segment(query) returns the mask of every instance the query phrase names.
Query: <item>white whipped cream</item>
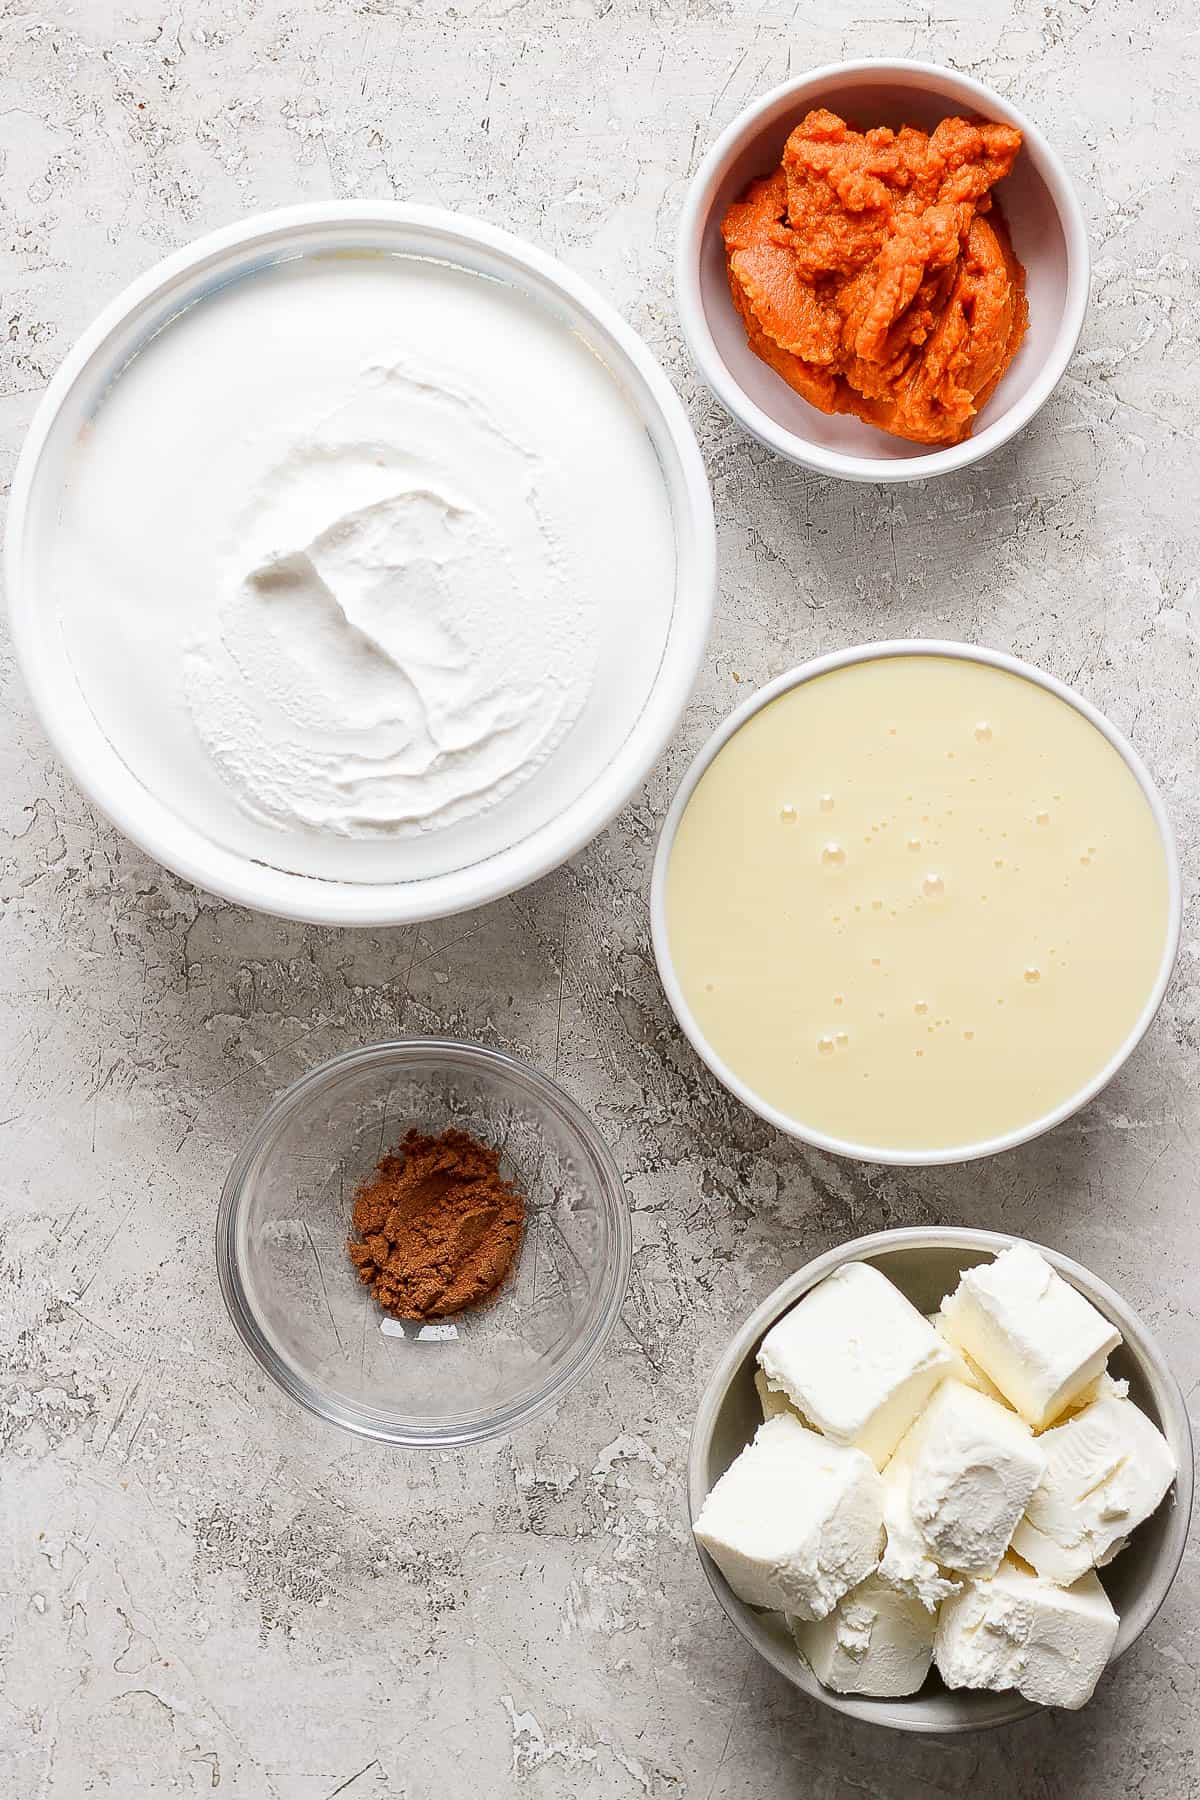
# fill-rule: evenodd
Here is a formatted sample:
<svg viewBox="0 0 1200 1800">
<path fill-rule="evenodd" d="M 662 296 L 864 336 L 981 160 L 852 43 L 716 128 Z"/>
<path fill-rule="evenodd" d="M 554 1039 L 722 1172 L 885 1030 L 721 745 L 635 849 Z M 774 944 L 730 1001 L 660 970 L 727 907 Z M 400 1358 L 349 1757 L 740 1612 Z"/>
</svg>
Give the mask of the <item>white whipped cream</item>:
<svg viewBox="0 0 1200 1800">
<path fill-rule="evenodd" d="M 644 429 L 607 369 L 582 340 L 534 302 L 493 280 L 411 258 L 371 255 L 303 258 L 236 281 L 174 319 L 119 373 L 81 440 L 62 510 L 56 583 L 66 642 L 85 696 L 110 740 L 143 783 L 223 845 L 298 873 L 384 880 L 442 872 L 514 843 L 563 809 L 616 752 L 646 699 L 673 605 L 674 553 L 667 491 Z"/>
<path fill-rule="evenodd" d="M 594 595 L 569 580 L 563 546 L 553 526 L 552 474 L 540 456 L 446 377 L 437 381 L 394 367 L 370 367 L 333 417 L 307 428 L 249 501 L 230 555 L 228 591 L 185 657 L 185 693 L 199 737 L 244 810 L 258 818 L 355 837 L 398 835 L 469 814 L 493 803 L 538 768 L 580 712 L 592 674 Z M 385 414 L 403 422 L 402 446 L 384 440 Z"/>
</svg>

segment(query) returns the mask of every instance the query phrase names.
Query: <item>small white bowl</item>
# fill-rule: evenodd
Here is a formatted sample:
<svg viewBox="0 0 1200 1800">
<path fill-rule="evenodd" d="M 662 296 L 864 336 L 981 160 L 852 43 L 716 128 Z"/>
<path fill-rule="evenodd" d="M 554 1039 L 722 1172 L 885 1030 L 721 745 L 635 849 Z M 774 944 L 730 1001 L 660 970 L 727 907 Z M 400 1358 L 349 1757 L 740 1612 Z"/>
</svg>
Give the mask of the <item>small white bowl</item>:
<svg viewBox="0 0 1200 1800">
<path fill-rule="evenodd" d="M 6 541 L 8 601 L 17 658 L 46 734 L 77 785 L 105 816 L 152 857 L 199 887 L 255 910 L 320 924 L 378 926 L 432 918 L 476 907 L 533 881 L 574 854 L 609 822 L 637 789 L 673 733 L 695 680 L 708 636 L 715 590 L 715 533 L 708 479 L 696 441 L 678 397 L 649 349 L 608 303 L 567 267 L 503 230 L 440 209 L 373 201 L 301 205 L 245 220 L 204 237 L 159 262 L 107 306 L 66 357 L 34 416 L 14 477 Z M 503 847 L 441 874 L 388 882 L 325 879 L 272 867 L 216 843 L 136 777 L 101 729 L 76 678 L 46 577 L 65 462 L 107 386 L 152 335 L 216 287 L 291 257 L 365 250 L 427 258 L 484 275 L 526 294 L 564 322 L 604 360 L 654 446 L 674 520 L 677 569 L 673 609 L 655 672 L 632 728 L 597 775 L 548 821 L 519 835 L 519 815 L 514 811 L 514 837 Z M 131 529 L 136 525 L 137 495 L 130 495 Z"/>
<path fill-rule="evenodd" d="M 661 980 L 675 1016 L 698 1055 L 728 1090 L 775 1128 L 825 1151 L 853 1159 L 891 1165 L 926 1166 L 969 1161 L 1010 1149 L 1050 1130 L 1088 1103 L 1114 1076 L 1147 1032 L 1162 1002 L 1178 955 L 1182 918 L 1182 886 L 1173 832 L 1154 780 L 1130 743 L 1093 704 L 1051 675 L 1006 653 L 968 644 L 934 640 L 891 640 L 826 654 L 780 676 L 746 699 L 709 738 L 685 773 L 662 826 L 653 867 L 650 904 L 652 940 Z M 1160 834 L 1168 879 L 1168 928 L 1156 980 L 1130 1033 L 1112 1057 L 1088 1084 L 1052 1111 L 1007 1134 L 979 1142 L 929 1149 L 901 1149 L 834 1138 L 777 1109 L 741 1080 L 710 1044 L 690 1008 L 675 969 L 666 921 L 666 876 L 676 832 L 694 790 L 717 754 L 750 717 L 784 693 L 834 669 L 891 656 L 940 656 L 977 662 L 1024 677 L 1073 706 L 1109 741 L 1125 762 L 1144 793 Z"/>
<path fill-rule="evenodd" d="M 889 1277 L 921 1312 L 934 1311 L 961 1271 L 990 1258 L 1018 1239 L 987 1231 L 933 1226 L 886 1231 L 847 1242 L 813 1261 L 783 1282 L 741 1327 L 713 1373 L 701 1399 L 691 1439 L 688 1468 L 688 1512 L 694 1521 L 711 1487 L 753 1436 L 763 1417 L 753 1382 L 755 1352 L 770 1326 L 821 1280 L 849 1261 L 867 1261 Z M 1186 1546 L 1193 1496 L 1193 1445 L 1186 1403 L 1162 1353 L 1142 1321 L 1112 1289 L 1078 1264 L 1042 1245 L 1033 1246 L 1119 1329 L 1124 1341 L 1108 1362 L 1114 1377 L 1128 1379 L 1132 1398 L 1162 1430 L 1179 1464 L 1176 1481 L 1157 1511 L 1134 1532 L 1128 1547 L 1099 1575 L 1121 1619 L 1112 1661 L 1129 1649 L 1156 1616 L 1176 1575 Z M 914 1732 L 962 1732 L 1008 1723 L 1043 1710 L 1017 1694 L 945 1689 L 934 1673 L 917 1695 L 899 1700 L 841 1695 L 823 1687 L 804 1662 L 780 1616 L 753 1608 L 738 1600 L 707 1553 L 697 1546 L 711 1588 L 740 1635 L 798 1689 L 836 1710 L 868 1722 Z"/>
<path fill-rule="evenodd" d="M 911 481 L 963 468 L 993 451 L 1029 423 L 1062 377 L 1080 336 L 1088 296 L 1089 259 L 1083 214 L 1063 163 L 1034 122 L 984 84 L 948 68 L 909 60 L 869 60 L 826 65 L 771 91 L 742 111 L 706 154 L 688 189 L 680 221 L 676 266 L 676 294 L 683 333 L 700 374 L 731 415 L 765 446 L 818 473 L 859 481 Z M 954 114 L 979 115 L 1020 128 L 1025 140 L 1012 173 L 997 190 L 1017 255 L 1025 266 L 1031 323 L 1021 347 L 969 438 L 960 444 L 934 450 L 896 438 L 853 417 L 825 415 L 802 399 L 751 350 L 730 294 L 720 225 L 726 210 L 752 180 L 777 167 L 786 138 L 808 111 L 825 105 L 859 127 L 909 124 L 926 129 Z"/>
</svg>

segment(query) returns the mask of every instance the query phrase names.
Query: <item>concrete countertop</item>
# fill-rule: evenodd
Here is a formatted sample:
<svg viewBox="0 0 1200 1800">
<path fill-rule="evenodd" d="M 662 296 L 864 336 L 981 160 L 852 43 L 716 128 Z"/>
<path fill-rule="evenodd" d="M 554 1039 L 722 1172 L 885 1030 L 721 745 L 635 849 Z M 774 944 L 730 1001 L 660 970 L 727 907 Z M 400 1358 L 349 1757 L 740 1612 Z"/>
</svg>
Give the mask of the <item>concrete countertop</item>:
<svg viewBox="0 0 1200 1800">
<path fill-rule="evenodd" d="M 303 198 L 391 196 L 459 207 L 527 235 L 597 282 L 649 341 L 684 395 L 712 476 L 723 564 L 718 619 L 703 677 L 675 742 L 636 801 L 580 858 L 514 899 L 442 924 L 360 935 L 290 926 L 224 906 L 157 869 L 95 816 L 56 767 L 0 635 L 0 1252 L 1 1792 L 15 1800 L 185 1795 L 227 1800 L 752 1799 L 1200 1793 L 1200 1570 L 1192 1556 L 1161 1616 L 1084 1712 L 959 1741 L 901 1740 L 812 1706 L 751 1657 L 714 1606 L 687 1538 L 682 1479 L 688 1425 L 701 1384 L 733 1326 L 788 1270 L 838 1240 L 890 1224 L 944 1220 L 1025 1232 L 1080 1258 L 1142 1310 L 1189 1395 L 1200 1385 L 1194 1197 L 1200 1055 L 1195 907 L 1188 907 L 1179 973 L 1153 1033 L 1103 1097 L 1048 1139 L 985 1165 L 923 1173 L 845 1166 L 778 1137 L 717 1089 L 668 1017 L 648 948 L 645 903 L 654 829 L 688 758 L 737 698 L 799 659 L 855 640 L 956 635 L 1013 650 L 1077 685 L 1130 734 L 1161 783 L 1179 835 L 1188 893 L 1198 891 L 1197 662 L 1197 177 L 1194 120 L 1200 38 L 1185 0 L 979 0 L 970 7 L 877 0 L 775 7 L 760 0 L 466 0 L 0 0 L 0 487 L 46 380 L 103 300 L 165 251 L 237 215 Z M 748 442 L 699 387 L 681 352 L 669 284 L 673 228 L 685 182 L 708 141 L 752 96 L 808 65 L 873 52 L 950 61 L 1011 95 L 1048 130 L 1079 181 L 1094 249 L 1093 307 L 1068 378 L 1032 428 L 987 463 L 933 485 L 861 489 L 806 477 Z M 298 1073 L 343 1047 L 413 1030 L 480 1037 L 552 1070 L 601 1124 L 625 1173 L 634 1214 L 635 1268 L 621 1327 L 582 1390 L 515 1440 L 455 1455 L 392 1454 L 325 1429 L 266 1386 L 232 1334 L 215 1288 L 211 1225 L 222 1176 L 254 1117 Z"/>
</svg>

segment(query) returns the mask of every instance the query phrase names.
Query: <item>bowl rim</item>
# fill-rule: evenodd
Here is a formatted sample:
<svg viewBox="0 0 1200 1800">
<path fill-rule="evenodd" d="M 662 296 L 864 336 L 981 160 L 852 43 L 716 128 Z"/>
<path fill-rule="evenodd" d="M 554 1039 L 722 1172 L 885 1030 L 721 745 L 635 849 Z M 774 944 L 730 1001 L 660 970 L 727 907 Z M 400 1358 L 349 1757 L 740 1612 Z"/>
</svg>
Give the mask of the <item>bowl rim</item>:
<svg viewBox="0 0 1200 1800">
<path fill-rule="evenodd" d="M 892 639 L 825 653 L 774 678 L 736 707 L 702 745 L 684 774 L 660 829 L 651 878 L 651 937 L 660 978 L 677 1021 L 700 1058 L 723 1085 L 756 1114 L 787 1135 L 832 1154 L 859 1161 L 896 1166 L 923 1167 L 966 1162 L 1012 1149 L 1056 1127 L 1092 1100 L 1114 1076 L 1149 1030 L 1166 994 L 1178 954 L 1182 923 L 1182 883 L 1174 834 L 1159 789 L 1133 746 L 1093 703 L 1054 676 L 1006 652 L 952 640 Z M 1139 784 L 1157 824 L 1167 869 L 1168 911 L 1162 955 L 1155 981 L 1137 1019 L 1121 1045 L 1086 1085 L 1039 1119 L 986 1140 L 934 1149 L 896 1149 L 837 1138 L 804 1124 L 755 1094 L 712 1048 L 691 1011 L 676 973 L 667 931 L 665 891 L 667 868 L 680 820 L 702 776 L 731 737 L 756 713 L 784 693 L 830 671 L 873 660 L 902 656 L 934 656 L 976 662 L 1028 679 L 1078 710 L 1116 749 Z"/>
<path fill-rule="evenodd" d="M 92 805 L 146 855 L 201 889 L 254 910 L 307 923 L 375 927 L 449 916 L 514 892 L 560 865 L 596 836 L 637 791 L 675 731 L 702 663 L 716 600 L 716 537 L 710 485 L 701 452 L 681 401 L 654 353 L 600 292 L 558 259 L 504 229 L 447 209 L 400 202 L 366 200 L 307 203 L 256 213 L 196 238 L 155 263 L 122 289 L 75 341 L 38 402 L 21 450 L 12 484 L 4 548 L 8 608 L 15 655 L 41 726 L 65 770 Z M 219 259 L 253 250 L 282 254 L 296 234 L 327 231 L 331 237 L 354 229 L 422 233 L 452 258 L 455 252 L 487 252 L 585 316 L 614 355 L 614 378 L 641 384 L 647 416 L 656 420 L 675 459 L 677 580 L 675 614 L 641 714 L 596 779 L 564 809 L 516 844 L 441 875 L 391 882 L 341 881 L 271 867 L 215 842 L 142 785 L 116 753 L 98 759 L 79 733 L 71 706 L 45 663 L 34 618 L 45 581 L 29 564 L 30 528 L 45 455 L 57 417 L 112 337 L 179 283 Z"/>
<path fill-rule="evenodd" d="M 716 1416 L 731 1384 L 771 1324 L 820 1281 L 845 1263 L 925 1246 L 996 1254 L 1013 1244 L 1029 1244 L 1120 1328 L 1124 1343 L 1152 1389 L 1163 1429 L 1178 1462 L 1166 1539 L 1166 1577 L 1147 1605 L 1124 1612 L 1109 1666 L 1138 1640 L 1164 1604 L 1186 1551 L 1194 1494 L 1194 1444 L 1186 1402 L 1163 1351 L 1136 1311 L 1105 1282 L 1075 1260 L 1032 1239 L 1001 1231 L 936 1225 L 896 1227 L 854 1238 L 819 1255 L 781 1282 L 746 1319 L 720 1357 L 701 1395 L 689 1442 L 686 1482 L 689 1523 L 693 1523 L 709 1491 L 706 1463 Z M 800 1691 L 857 1720 L 910 1732 L 942 1735 L 996 1727 L 1048 1711 L 1014 1692 L 1009 1695 L 978 1691 L 994 1703 L 985 1717 L 929 1725 L 912 1713 L 919 1696 L 890 1700 L 839 1694 L 824 1687 L 800 1660 L 773 1655 L 750 1631 L 747 1615 L 753 1610 L 735 1597 L 705 1549 L 692 1538 L 710 1588 L 739 1635 Z"/>
<path fill-rule="evenodd" d="M 999 448 L 1029 423 L 1061 380 L 1081 336 L 1089 296 L 1090 258 L 1084 214 L 1065 164 L 1036 123 L 1014 104 L 976 78 L 949 67 L 917 59 L 868 58 L 824 64 L 775 87 L 746 106 L 709 147 L 688 186 L 678 228 L 675 262 L 676 303 L 683 335 L 698 373 L 731 416 L 762 445 L 814 472 L 856 482 L 894 483 L 921 480 L 967 467 Z M 1042 367 L 1024 395 L 978 433 L 955 445 L 888 461 L 827 449 L 777 424 L 737 383 L 720 353 L 707 320 L 699 259 L 714 196 L 729 162 L 770 115 L 778 117 L 832 85 L 873 77 L 882 85 L 910 81 L 923 92 L 936 91 L 1021 130 L 1061 222 L 1066 246 L 1067 270 L 1063 318 Z"/>
<path fill-rule="evenodd" d="M 215 1253 L 219 1288 L 233 1327 L 258 1366 L 292 1399 L 323 1421 L 356 1435 L 390 1445 L 414 1448 L 452 1448 L 478 1443 L 518 1429 L 561 1400 L 591 1368 L 605 1346 L 619 1318 L 628 1285 L 632 1255 L 632 1229 L 625 1186 L 612 1153 L 592 1121 L 556 1081 L 510 1053 L 477 1043 L 432 1037 L 414 1037 L 384 1041 L 343 1051 L 300 1076 L 259 1115 L 223 1184 L 215 1225 Z M 429 1426 L 396 1421 L 394 1414 L 367 1405 L 331 1399 L 284 1359 L 260 1324 L 240 1276 L 237 1231 L 247 1179 L 280 1126 L 318 1092 L 353 1070 L 383 1064 L 396 1066 L 429 1060 L 498 1075 L 527 1087 L 572 1132 L 596 1176 L 611 1234 L 610 1253 L 602 1273 L 599 1302 L 591 1326 L 551 1381 L 482 1417 L 475 1414 L 464 1424 L 440 1420 Z"/>
</svg>

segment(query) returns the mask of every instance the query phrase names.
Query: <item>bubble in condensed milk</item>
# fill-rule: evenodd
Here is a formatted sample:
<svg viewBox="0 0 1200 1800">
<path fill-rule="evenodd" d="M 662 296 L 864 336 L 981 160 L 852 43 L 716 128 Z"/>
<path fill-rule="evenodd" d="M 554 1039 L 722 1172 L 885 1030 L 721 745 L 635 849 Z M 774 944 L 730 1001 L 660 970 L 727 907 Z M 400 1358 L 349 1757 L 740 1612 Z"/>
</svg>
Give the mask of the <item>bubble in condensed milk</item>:
<svg viewBox="0 0 1200 1800">
<path fill-rule="evenodd" d="M 839 866 L 844 865 L 846 858 L 846 852 L 842 845 L 834 841 L 825 843 L 821 853 L 821 862 L 828 866 Z"/>
<path fill-rule="evenodd" d="M 819 804 L 821 812 L 831 812 L 834 808 L 834 797 L 831 793 L 825 792 L 820 795 L 819 800 Z"/>
<path fill-rule="evenodd" d="M 780 817 L 781 821 L 787 824 L 792 824 L 796 822 L 798 818 L 798 813 L 795 805 L 789 803 L 783 805 L 780 810 Z"/>
<path fill-rule="evenodd" d="M 930 871 L 924 878 L 922 884 L 922 891 L 927 897 L 936 898 L 944 894 L 945 884 L 942 875 Z"/>
<path fill-rule="evenodd" d="M 824 1055 L 830 1055 L 834 1052 L 835 1046 L 834 1040 L 832 1036 L 825 1034 L 818 1037 L 817 1042 L 817 1049 L 819 1054 Z"/>
<path fill-rule="evenodd" d="M 1024 979 L 1027 984 L 1034 985 L 1040 981 L 1041 977 L 1041 971 L 1036 965 L 1028 965 L 1024 971 Z"/>
<path fill-rule="evenodd" d="M 990 741 L 992 737 L 992 728 L 989 722 L 985 720 L 979 720 L 974 727 L 974 736 L 978 742 L 983 743 Z"/>
</svg>

